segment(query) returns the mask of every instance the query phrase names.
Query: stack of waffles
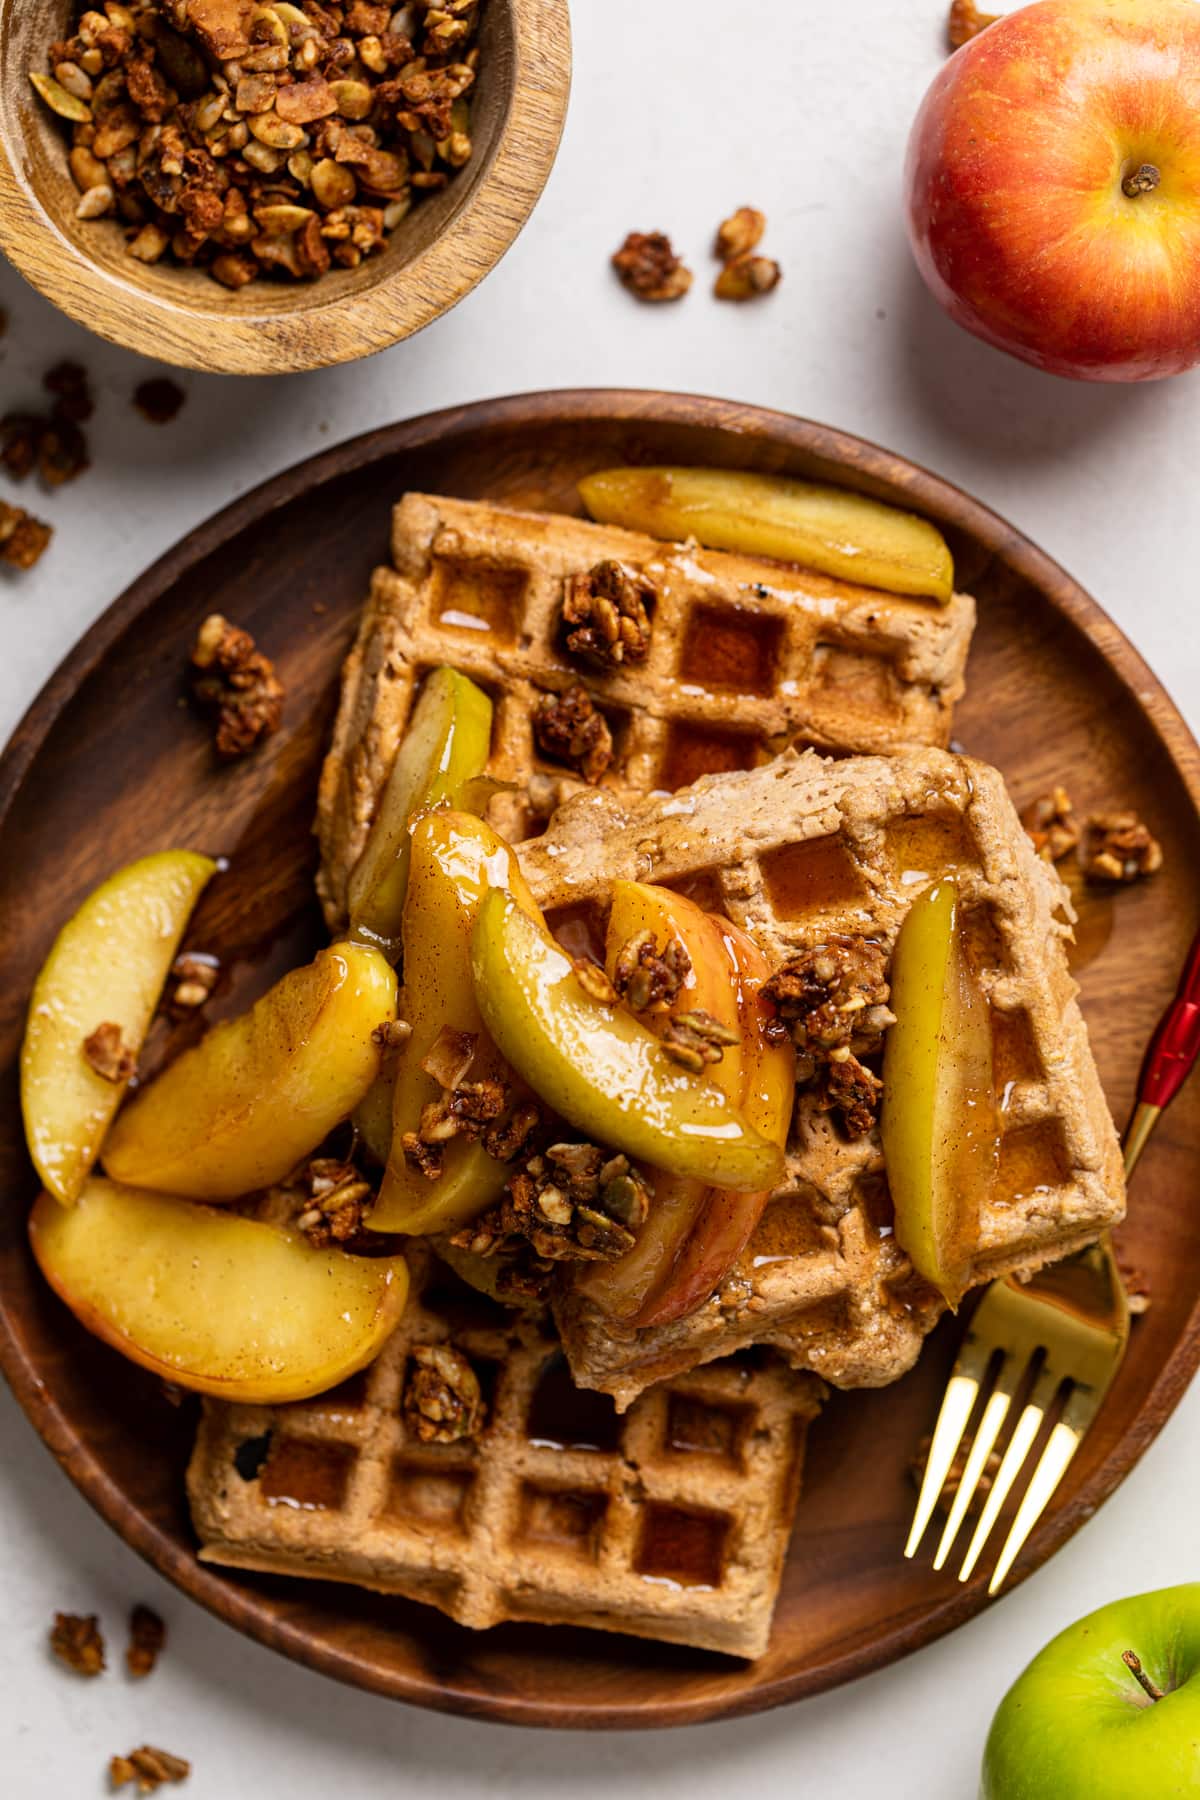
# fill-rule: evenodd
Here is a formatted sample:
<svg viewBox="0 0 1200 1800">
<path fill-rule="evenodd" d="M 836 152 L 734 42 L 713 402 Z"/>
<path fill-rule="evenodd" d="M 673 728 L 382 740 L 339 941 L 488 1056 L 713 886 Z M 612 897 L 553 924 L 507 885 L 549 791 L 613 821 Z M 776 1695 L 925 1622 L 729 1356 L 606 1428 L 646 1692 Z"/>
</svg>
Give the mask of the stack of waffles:
<svg viewBox="0 0 1200 1800">
<path fill-rule="evenodd" d="M 913 894 L 950 869 L 961 891 L 971 959 L 992 1011 L 1003 1149 L 995 1189 L 976 1220 L 974 1279 L 1037 1266 L 1092 1239 L 1122 1212 L 1120 1159 L 1066 966 L 1070 906 L 1053 870 L 1034 855 L 996 771 L 945 752 L 974 622 L 974 602 L 958 594 L 944 607 L 851 586 L 788 566 L 672 544 L 571 518 L 514 512 L 488 504 L 409 494 L 394 512 L 393 568 L 377 572 L 343 682 L 342 704 L 319 795 L 320 893 L 332 930 L 345 926 L 345 892 L 425 672 L 450 663 L 487 689 L 496 707 L 489 774 L 508 785 L 491 800 L 490 822 L 518 846 L 523 870 L 553 927 L 599 928 L 609 883 L 620 876 L 670 885 L 747 929 L 775 966 L 837 932 L 892 945 Z M 419 1302 L 356 1393 L 286 1409 L 208 1406 L 189 1481 L 204 1556 L 246 1568 L 326 1575 L 424 1599 L 472 1626 L 510 1617 L 570 1620 L 752 1655 L 764 1647 L 790 1521 L 804 1435 L 826 1380 L 845 1387 L 884 1385 L 908 1369 L 944 1305 L 895 1243 L 878 1130 L 849 1143 L 801 1089 L 782 1183 L 739 1263 L 700 1311 L 673 1325 L 622 1333 L 565 1286 L 555 1302 L 554 1328 L 496 1313 L 487 1326 L 456 1323 L 427 1271 Z M 612 557 L 649 574 L 656 593 L 649 657 L 634 670 L 582 671 L 562 651 L 559 623 L 564 580 Z M 423 1447 L 407 1442 L 398 1402 L 412 1345 L 450 1337 L 495 1373 L 489 1423 L 476 1445 Z M 540 698 L 580 681 L 611 726 L 615 756 L 598 788 L 540 753 L 531 724 Z M 552 1379 L 574 1427 L 540 1432 L 537 1394 Z M 316 1499 L 287 1505 L 289 1487 L 314 1457 L 326 1471 Z M 262 1470 L 238 1466 L 242 1446 L 270 1444 Z"/>
</svg>

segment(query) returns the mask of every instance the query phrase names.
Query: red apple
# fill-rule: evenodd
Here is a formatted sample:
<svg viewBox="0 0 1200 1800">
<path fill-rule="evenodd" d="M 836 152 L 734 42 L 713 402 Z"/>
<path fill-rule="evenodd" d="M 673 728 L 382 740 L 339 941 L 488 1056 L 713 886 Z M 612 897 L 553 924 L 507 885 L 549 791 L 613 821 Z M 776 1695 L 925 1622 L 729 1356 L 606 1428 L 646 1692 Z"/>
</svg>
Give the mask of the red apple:
<svg viewBox="0 0 1200 1800">
<path fill-rule="evenodd" d="M 910 237 L 923 278 L 951 317 L 984 340 L 1052 373 L 1090 380 L 1137 381 L 1178 373 L 1200 360 L 1200 9 L 1195 0 L 1038 0 L 987 28 L 950 58 L 927 94 L 913 128 L 907 157 L 906 188 Z"/>
</svg>

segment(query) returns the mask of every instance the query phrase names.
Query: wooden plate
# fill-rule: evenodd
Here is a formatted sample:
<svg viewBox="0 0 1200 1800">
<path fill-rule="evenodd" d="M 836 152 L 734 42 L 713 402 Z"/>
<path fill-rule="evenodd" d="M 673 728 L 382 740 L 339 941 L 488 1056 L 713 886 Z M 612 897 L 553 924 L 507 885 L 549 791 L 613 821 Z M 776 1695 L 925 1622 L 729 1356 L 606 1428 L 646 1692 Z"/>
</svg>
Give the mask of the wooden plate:
<svg viewBox="0 0 1200 1800">
<path fill-rule="evenodd" d="M 956 1337 L 953 1321 L 940 1330 L 913 1375 L 884 1393 L 836 1396 L 817 1426 L 770 1653 L 757 1664 L 581 1631 L 512 1626 L 475 1636 L 424 1608 L 331 1585 L 227 1575 L 196 1562 L 182 1491 L 192 1413 L 168 1406 L 154 1383 L 85 1336 L 38 1278 L 25 1248 L 24 1221 L 33 1190 L 18 1118 L 16 1064 L 26 995 L 57 926 L 95 882 L 126 859 L 176 843 L 227 854 L 232 866 L 205 898 L 191 941 L 221 954 L 227 982 L 217 1010 L 239 1008 L 319 939 L 310 830 L 316 774 L 334 703 L 337 669 L 373 564 L 385 558 L 390 503 L 410 486 L 576 511 L 575 479 L 593 467 L 627 460 L 729 463 L 832 479 L 920 509 L 944 527 L 982 615 L 958 730 L 963 745 L 1004 769 L 1019 804 L 1062 780 L 1082 805 L 1122 803 L 1139 809 L 1165 844 L 1166 869 L 1143 887 L 1084 902 L 1078 972 L 1102 1074 L 1117 1118 L 1129 1111 L 1141 1049 L 1172 988 L 1193 930 L 1200 879 L 1200 752 L 1161 687 L 1092 599 L 1015 530 L 960 491 L 880 449 L 820 426 L 729 403 L 648 393 L 549 394 L 483 403 L 382 430 L 325 453 L 268 483 L 201 527 L 134 584 L 78 645 L 36 701 L 0 763 L 0 1047 L 0 1361 L 31 1419 L 79 1488 L 123 1537 L 187 1592 L 242 1630 L 316 1668 L 385 1695 L 509 1722 L 603 1727 L 680 1724 L 773 1706 L 864 1673 L 951 1629 L 985 1605 L 984 1588 L 900 1559 L 914 1496 L 908 1460 L 932 1421 Z M 1018 1580 L 1055 1551 L 1110 1493 L 1162 1425 L 1200 1359 L 1200 1241 L 1193 1227 L 1193 1161 L 1200 1134 L 1200 1082 L 1180 1096 L 1146 1155 L 1122 1247 L 1153 1295 L 1112 1396 L 1016 1570 Z M 184 659 L 198 622 L 216 601 L 278 659 L 288 690 L 284 729 L 262 756 L 217 770 L 206 730 L 184 704 Z"/>
</svg>

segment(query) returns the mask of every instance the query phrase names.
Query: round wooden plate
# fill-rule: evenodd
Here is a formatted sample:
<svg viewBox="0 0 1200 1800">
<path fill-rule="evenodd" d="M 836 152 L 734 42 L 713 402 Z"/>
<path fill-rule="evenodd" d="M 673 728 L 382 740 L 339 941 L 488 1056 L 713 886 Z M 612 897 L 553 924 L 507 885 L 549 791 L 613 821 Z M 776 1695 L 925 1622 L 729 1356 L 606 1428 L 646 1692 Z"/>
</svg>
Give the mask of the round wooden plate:
<svg viewBox="0 0 1200 1800">
<path fill-rule="evenodd" d="M 86 1336 L 35 1274 L 23 1231 L 34 1184 L 22 1143 L 15 1072 L 27 994 L 56 928 L 99 878 L 127 859 L 176 843 L 226 854 L 231 867 L 206 895 L 190 941 L 221 955 L 225 976 L 216 1011 L 239 1009 L 319 940 L 310 827 L 318 766 L 333 711 L 338 670 L 372 566 L 386 558 L 389 506 L 409 486 L 575 512 L 577 478 L 590 468 L 633 460 L 745 465 L 838 481 L 925 512 L 948 533 L 963 586 L 979 597 L 980 623 L 957 729 L 962 746 L 1001 766 L 1019 803 L 1062 781 L 1082 806 L 1134 805 L 1164 842 L 1166 867 L 1153 881 L 1111 897 L 1084 896 L 1078 971 L 1099 1065 L 1118 1120 L 1129 1111 L 1142 1047 L 1171 991 L 1193 930 L 1200 879 L 1200 753 L 1164 691 L 1094 601 L 1018 532 L 954 487 L 865 442 L 804 421 L 720 401 L 645 393 L 578 392 L 491 401 L 378 431 L 299 465 L 211 519 L 139 579 L 77 646 L 30 710 L 0 763 L 0 1063 L 0 1362 L 36 1427 L 79 1488 L 123 1537 L 190 1595 L 268 1645 L 363 1688 L 434 1707 L 525 1724 L 606 1727 L 675 1725 L 774 1706 L 867 1672 L 951 1629 L 985 1605 L 984 1574 L 969 1586 L 900 1557 L 914 1498 L 908 1459 L 934 1419 L 957 1331 L 949 1320 L 910 1377 L 885 1392 L 836 1395 L 816 1426 L 770 1653 L 757 1663 L 575 1630 L 509 1626 L 474 1635 L 426 1608 L 333 1585 L 229 1575 L 196 1562 L 182 1488 L 193 1413 L 167 1405 L 155 1383 Z M 1200 1082 L 1169 1112 L 1140 1169 L 1121 1250 L 1152 1293 L 1113 1393 L 1015 1572 L 1027 1576 L 1094 1512 L 1155 1436 L 1200 1360 L 1200 1239 L 1194 1231 L 1192 1166 L 1200 1134 Z M 217 603 L 277 658 L 288 692 L 284 728 L 261 755 L 222 770 L 185 700 L 185 658 L 199 620 Z"/>
</svg>

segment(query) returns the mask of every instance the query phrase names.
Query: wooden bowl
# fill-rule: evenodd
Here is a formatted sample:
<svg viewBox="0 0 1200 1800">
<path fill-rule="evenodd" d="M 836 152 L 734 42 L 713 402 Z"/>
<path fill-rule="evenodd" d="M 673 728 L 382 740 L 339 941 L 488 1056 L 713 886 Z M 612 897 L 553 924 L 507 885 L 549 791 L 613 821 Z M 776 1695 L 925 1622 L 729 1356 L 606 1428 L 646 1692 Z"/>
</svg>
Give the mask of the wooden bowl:
<svg viewBox="0 0 1200 1800">
<path fill-rule="evenodd" d="M 22 1141 L 15 1068 L 29 986 L 58 926 L 96 880 L 127 859 L 178 842 L 228 855 L 232 867 L 206 893 L 189 941 L 221 955 L 225 981 L 217 1011 L 240 1008 L 323 938 L 312 891 L 314 787 L 335 701 L 338 669 L 374 564 L 386 558 L 390 504 L 409 486 L 578 512 L 577 478 L 591 469 L 628 460 L 732 464 L 836 481 L 922 511 L 948 532 L 962 585 L 978 595 L 981 616 L 956 729 L 966 747 L 1002 767 L 1020 804 L 1061 780 L 1084 807 L 1119 801 L 1139 809 L 1165 845 L 1165 868 L 1152 880 L 1113 896 L 1083 895 L 1077 974 L 1103 1080 L 1116 1117 L 1128 1114 L 1142 1048 L 1173 987 L 1193 930 L 1200 882 L 1200 752 L 1157 681 L 1093 600 L 1022 535 L 955 487 L 861 440 L 761 409 L 679 396 L 596 392 L 494 400 L 388 428 L 329 451 L 268 483 L 199 528 L 138 580 L 84 637 L 34 704 L 0 763 L 0 1313 L 0 1363 L 33 1422 L 78 1487 L 122 1536 L 184 1590 L 234 1625 L 308 1665 L 386 1696 L 515 1723 L 603 1727 L 676 1725 L 769 1707 L 865 1673 L 951 1629 L 986 1606 L 986 1567 L 969 1585 L 900 1556 L 915 1497 L 908 1461 L 933 1422 L 960 1326 L 947 1320 L 909 1377 L 882 1392 L 836 1395 L 816 1423 L 770 1650 L 758 1663 L 574 1629 L 513 1625 L 475 1634 L 418 1605 L 334 1585 L 229 1573 L 197 1562 L 182 1487 L 194 1414 L 167 1405 L 154 1381 L 85 1335 L 39 1277 L 26 1248 L 25 1221 L 35 1184 Z M 1120 1247 L 1152 1295 L 1109 1400 L 1014 1571 L 1019 1583 L 1088 1519 L 1150 1443 L 1200 1361 L 1200 1237 L 1193 1224 L 1200 1081 L 1191 1082 L 1168 1113 L 1139 1170 Z M 282 732 L 242 765 L 216 768 L 206 726 L 182 706 L 187 648 L 214 595 L 277 658 L 288 691 Z"/>
<path fill-rule="evenodd" d="M 0 248 L 31 284 L 69 315 L 114 343 L 170 363 L 225 374 L 279 374 L 326 366 L 369 355 L 413 334 L 462 299 L 498 262 L 527 220 L 553 165 L 565 117 L 570 78 L 570 32 L 567 0 L 487 0 L 482 19 L 480 74 L 471 114 L 476 153 L 444 190 L 415 206 L 381 251 L 354 270 L 336 269 L 316 282 L 292 284 L 264 278 L 237 292 L 227 291 L 203 271 L 170 264 L 144 265 L 128 255 L 122 226 L 113 220 L 81 222 L 74 215 L 79 195 L 67 168 L 67 141 L 60 122 L 38 98 L 28 78 L 29 69 L 43 69 L 48 43 L 66 33 L 70 0 L 32 6 L 28 0 L 0 0 Z"/>
</svg>

